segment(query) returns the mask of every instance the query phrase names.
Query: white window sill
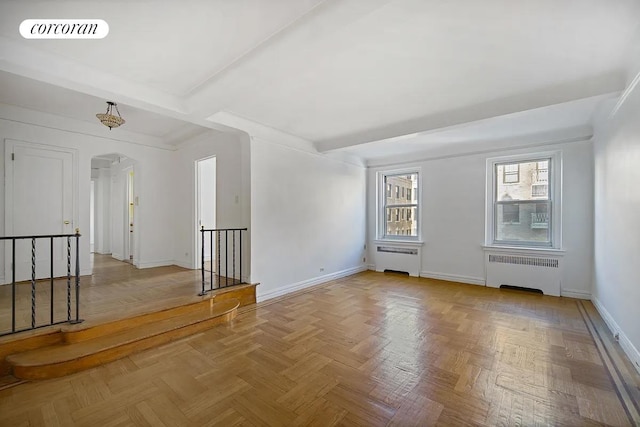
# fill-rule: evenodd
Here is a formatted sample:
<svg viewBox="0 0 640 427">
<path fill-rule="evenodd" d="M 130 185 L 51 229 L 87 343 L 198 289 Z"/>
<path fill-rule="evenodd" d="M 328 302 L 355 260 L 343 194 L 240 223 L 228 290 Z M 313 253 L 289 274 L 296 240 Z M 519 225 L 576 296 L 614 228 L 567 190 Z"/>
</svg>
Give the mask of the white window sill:
<svg viewBox="0 0 640 427">
<path fill-rule="evenodd" d="M 482 247 L 485 252 L 513 253 L 528 254 L 546 255 L 557 256 L 563 256 L 567 252 L 563 249 L 560 249 L 544 247 L 533 247 L 511 246 L 483 245 Z"/>
<path fill-rule="evenodd" d="M 380 245 L 394 245 L 406 247 L 420 247 L 424 245 L 424 241 L 418 240 L 391 239 L 376 239 L 373 244 Z"/>
</svg>

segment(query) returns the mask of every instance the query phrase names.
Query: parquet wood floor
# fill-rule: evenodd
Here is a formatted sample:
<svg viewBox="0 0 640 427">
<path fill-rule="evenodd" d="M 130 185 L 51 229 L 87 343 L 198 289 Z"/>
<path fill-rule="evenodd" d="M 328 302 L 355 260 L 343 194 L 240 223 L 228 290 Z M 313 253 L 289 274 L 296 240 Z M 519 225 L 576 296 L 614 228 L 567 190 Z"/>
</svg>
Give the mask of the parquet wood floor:
<svg viewBox="0 0 640 427">
<path fill-rule="evenodd" d="M 387 274 L 366 272 L 244 309 L 231 323 L 64 378 L 28 383 L 0 391 L 0 426 L 48 425 L 77 426 L 161 425 L 226 426 L 243 425 L 270 426 L 308 425 L 313 426 L 347 425 L 444 426 L 548 425 L 561 426 L 633 425 L 638 400 L 624 400 L 593 331 L 593 307 L 588 302 Z M 636 373 L 624 380 L 636 388 L 640 385 Z"/>
</svg>

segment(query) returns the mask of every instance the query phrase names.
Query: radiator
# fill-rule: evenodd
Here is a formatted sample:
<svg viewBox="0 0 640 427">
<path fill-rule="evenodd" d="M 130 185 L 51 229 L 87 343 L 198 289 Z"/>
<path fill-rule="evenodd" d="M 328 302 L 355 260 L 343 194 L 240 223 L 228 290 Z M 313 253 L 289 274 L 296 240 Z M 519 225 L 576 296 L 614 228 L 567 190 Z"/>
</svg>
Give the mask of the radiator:
<svg viewBox="0 0 640 427">
<path fill-rule="evenodd" d="M 514 254 L 494 254 L 488 253 L 485 255 L 486 275 L 486 285 L 492 287 L 499 287 L 503 285 L 534 289 L 540 290 L 546 295 L 560 296 L 561 292 L 562 264 L 562 258 L 555 256 L 537 256 Z"/>
<path fill-rule="evenodd" d="M 419 275 L 421 263 L 421 251 L 419 247 L 394 246 L 393 244 L 386 245 L 377 245 L 375 255 L 375 270 L 381 272 L 387 270 L 406 272 L 411 276 L 418 277 Z"/>
</svg>

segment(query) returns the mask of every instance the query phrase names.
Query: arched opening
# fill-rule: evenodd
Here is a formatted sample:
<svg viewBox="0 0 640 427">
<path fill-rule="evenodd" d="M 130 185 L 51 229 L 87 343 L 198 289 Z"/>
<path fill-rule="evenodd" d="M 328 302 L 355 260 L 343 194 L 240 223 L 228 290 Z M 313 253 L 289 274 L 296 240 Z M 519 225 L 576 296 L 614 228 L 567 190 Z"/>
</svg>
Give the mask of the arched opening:
<svg viewBox="0 0 640 427">
<path fill-rule="evenodd" d="M 136 184 L 136 161 L 119 153 L 109 153 L 92 157 L 91 162 L 91 174 L 93 197 L 90 198 L 93 204 L 90 221 L 92 225 L 91 236 L 91 247 L 93 253 L 110 255 L 115 259 L 131 263 L 137 266 L 139 258 L 138 251 L 140 237 L 136 225 L 137 207 Z"/>
</svg>

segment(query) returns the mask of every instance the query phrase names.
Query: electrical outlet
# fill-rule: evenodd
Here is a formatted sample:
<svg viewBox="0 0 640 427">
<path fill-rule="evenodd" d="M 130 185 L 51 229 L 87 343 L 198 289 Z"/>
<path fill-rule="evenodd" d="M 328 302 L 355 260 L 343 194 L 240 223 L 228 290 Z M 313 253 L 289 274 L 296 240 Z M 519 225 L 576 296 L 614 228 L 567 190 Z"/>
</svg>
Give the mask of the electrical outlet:
<svg viewBox="0 0 640 427">
<path fill-rule="evenodd" d="M 367 262 L 366 261 L 366 259 L 364 256 L 363 258 L 363 263 Z"/>
<path fill-rule="evenodd" d="M 324 272 L 324 267 L 321 267 L 320 270 L 320 272 Z"/>
<path fill-rule="evenodd" d="M 619 341 L 619 332 L 616 332 L 614 335 L 614 337 L 616 341 Z"/>
</svg>

